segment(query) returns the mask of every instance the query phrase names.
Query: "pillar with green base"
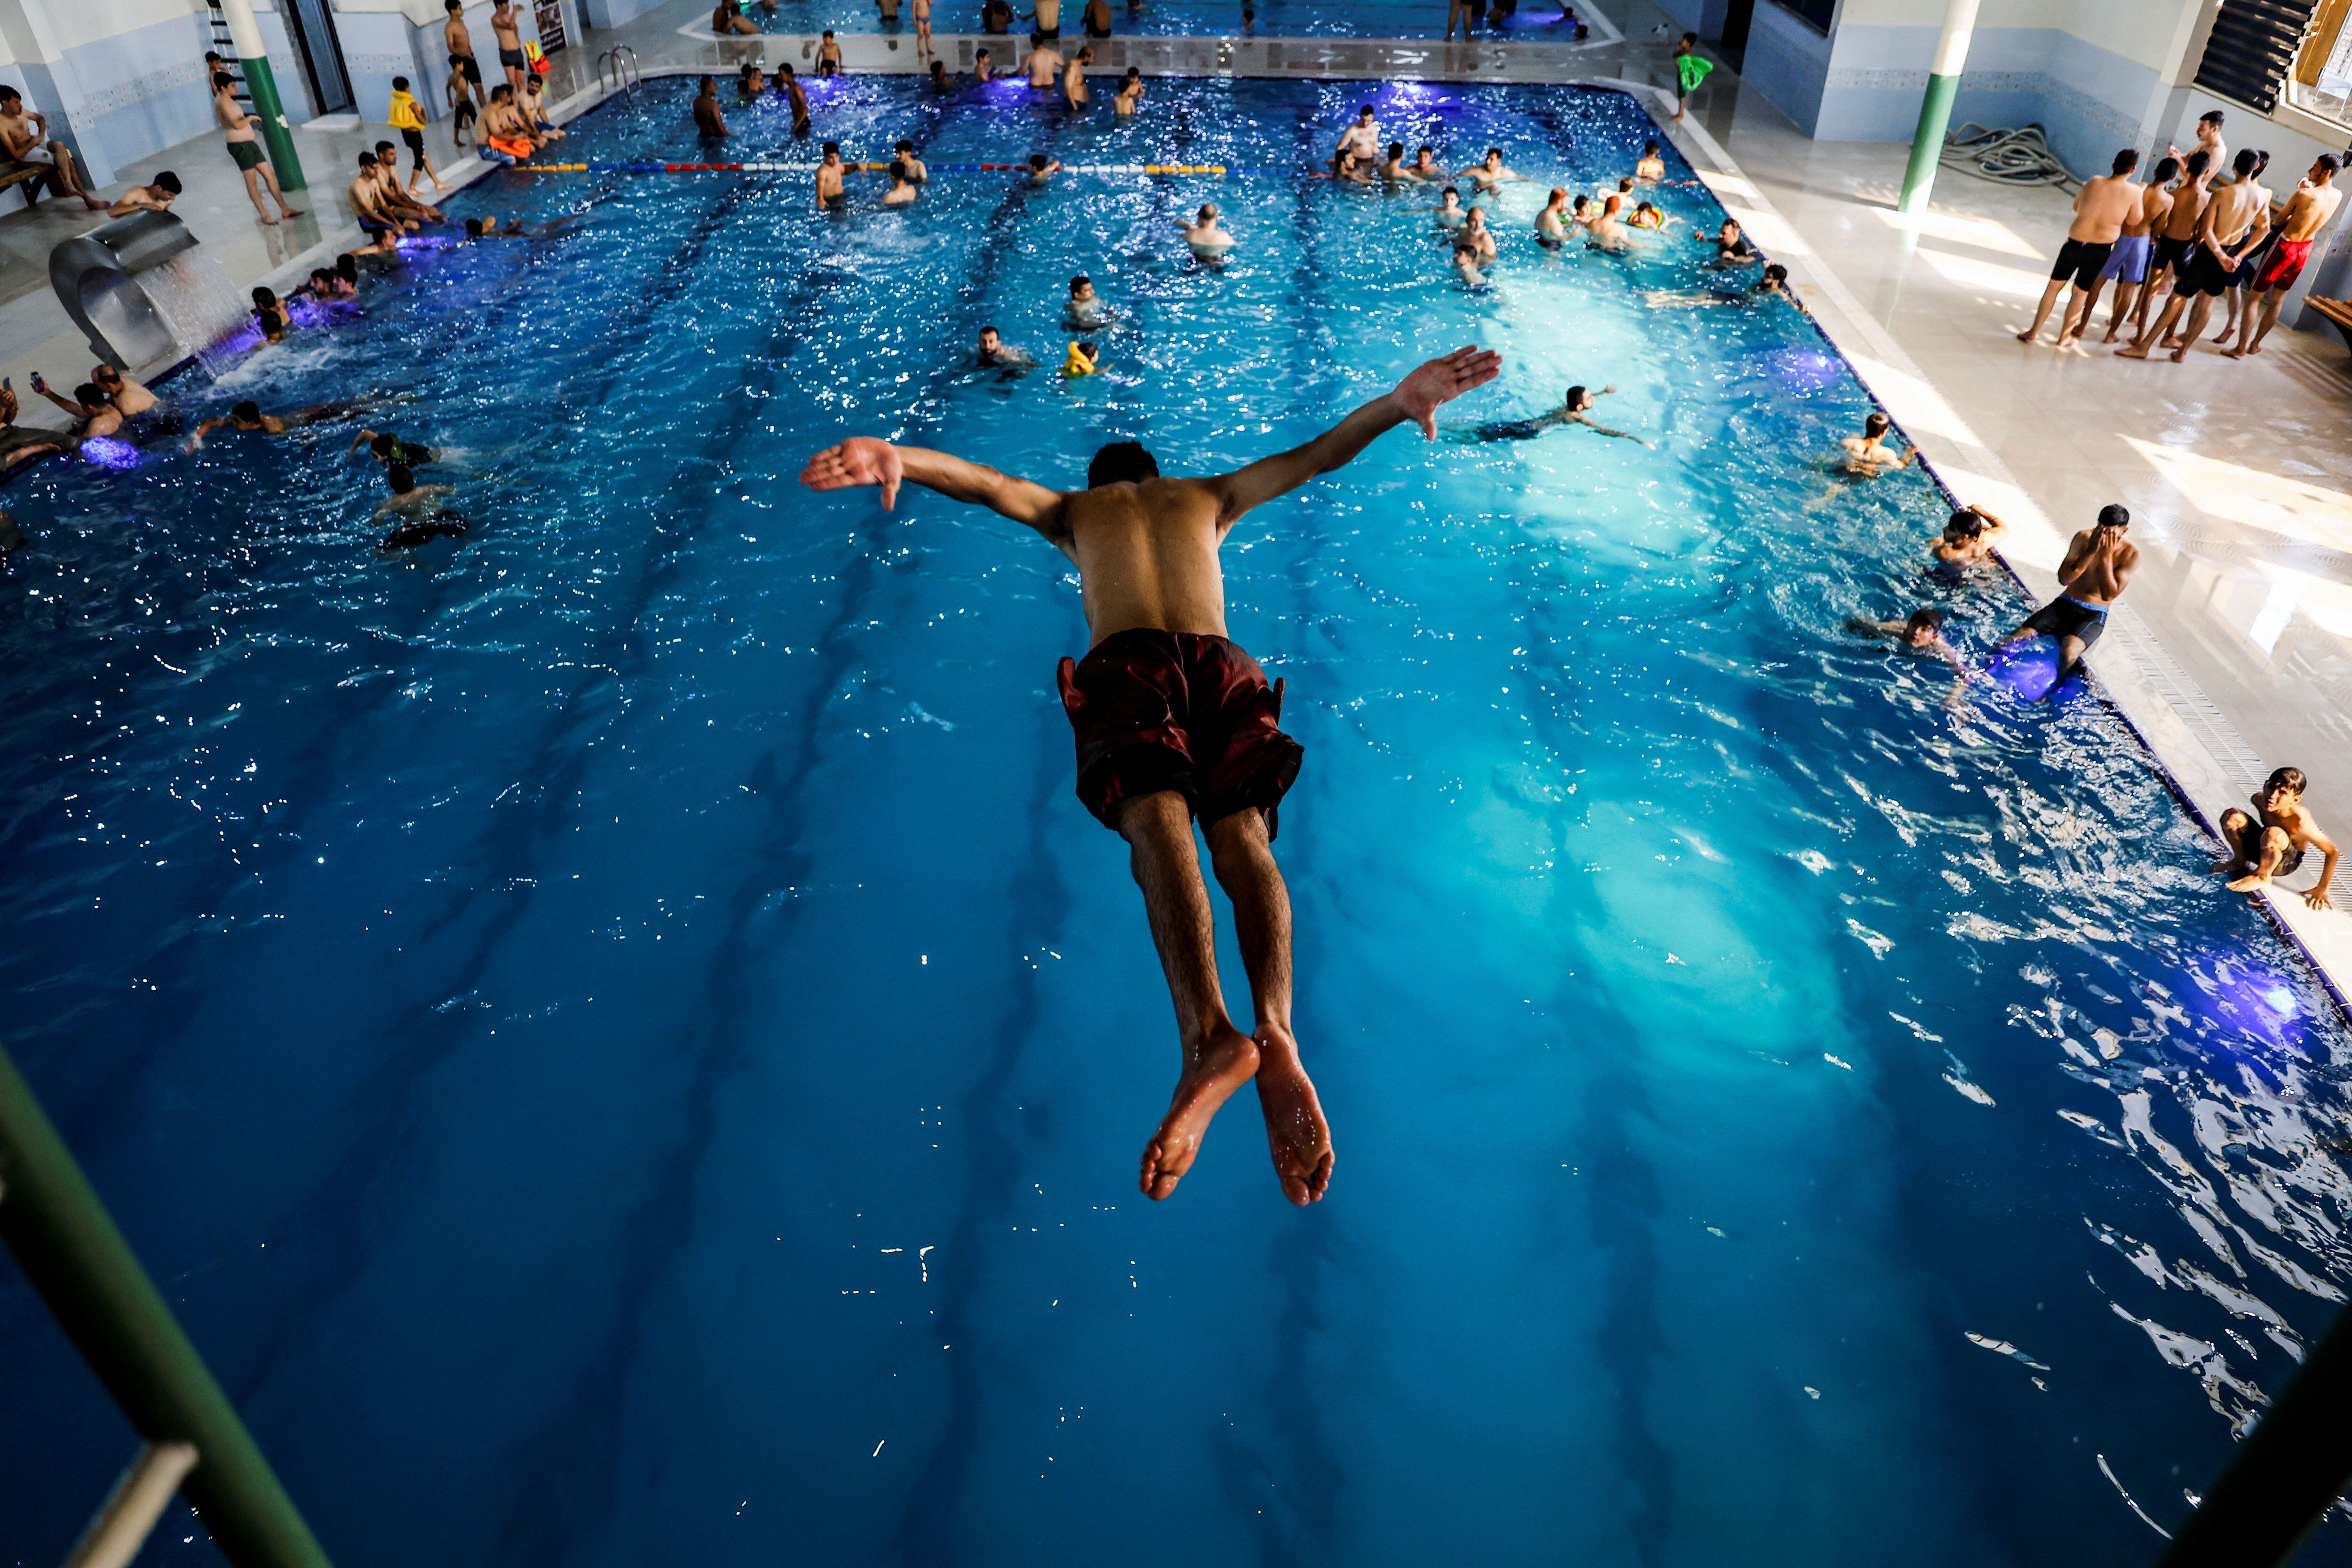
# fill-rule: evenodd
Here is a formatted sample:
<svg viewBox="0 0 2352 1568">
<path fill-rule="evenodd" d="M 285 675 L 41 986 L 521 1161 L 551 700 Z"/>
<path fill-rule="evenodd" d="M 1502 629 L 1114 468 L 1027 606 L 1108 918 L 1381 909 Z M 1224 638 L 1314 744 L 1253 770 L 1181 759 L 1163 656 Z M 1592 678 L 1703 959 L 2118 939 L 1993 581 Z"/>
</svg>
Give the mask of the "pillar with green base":
<svg viewBox="0 0 2352 1568">
<path fill-rule="evenodd" d="M 224 1555 L 236 1568 L 331 1568 L 327 1558 L 227 1399 L 124 1239 L 5 1050 L 0 1048 L 0 1235 L 34 1287 L 137 1432 L 152 1444 L 191 1444 L 196 1458 L 178 1485 Z"/>
<path fill-rule="evenodd" d="M 1948 132 L 1951 112 L 1969 48 L 1979 0 L 1948 0 L 1898 203 L 1900 212 L 1914 214 L 1926 210 Z"/>
<path fill-rule="evenodd" d="M 261 135 L 281 190 L 289 192 L 306 188 L 307 182 L 298 158 L 251 0 L 220 0 L 255 115 L 259 117 Z"/>
</svg>

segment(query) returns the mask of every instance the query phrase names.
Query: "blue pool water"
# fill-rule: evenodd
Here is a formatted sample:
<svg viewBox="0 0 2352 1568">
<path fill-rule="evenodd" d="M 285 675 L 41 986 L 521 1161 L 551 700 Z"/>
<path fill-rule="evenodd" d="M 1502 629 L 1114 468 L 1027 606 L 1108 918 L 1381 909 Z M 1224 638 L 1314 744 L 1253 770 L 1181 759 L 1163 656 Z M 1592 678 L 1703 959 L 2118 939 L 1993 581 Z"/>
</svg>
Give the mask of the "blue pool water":
<svg viewBox="0 0 2352 1568">
<path fill-rule="evenodd" d="M 1359 0 L 1355 5 L 1331 5 L 1318 0 L 1253 0 L 1253 15 L 1245 26 L 1242 0 L 1112 0 L 1112 36 L 1139 35 L 1286 37 L 1328 37 L 1442 38 L 1446 33 L 1450 0 Z M 747 2 L 745 13 L 766 32 L 797 34 L 831 29 L 845 33 L 895 33 L 912 45 L 911 0 L 905 0 L 897 27 L 885 25 L 873 0 L 779 0 L 773 12 Z M 1478 26 L 1477 36 L 1557 42 L 1574 41 L 1575 21 L 1581 19 L 1589 31 L 1586 42 L 1599 46 L 1612 37 L 1606 22 L 1596 23 L 1591 5 L 1559 0 L 1530 0 L 1507 17 Z M 979 0 L 934 1 L 934 29 L 940 34 L 982 33 Z M 1061 24 L 1065 53 L 1085 41 L 1080 17 L 1085 0 L 1065 0 Z M 1006 41 L 1008 47 L 1024 53 L 1030 23 L 1020 22 Z M 1025 16 L 1034 9 L 1034 0 L 1020 0 L 1015 15 Z M 1466 36 L 1458 18 L 1455 36 Z"/>
<path fill-rule="evenodd" d="M 1297 179 L 941 178 L 911 211 L 819 215 L 805 176 L 499 175 L 456 210 L 578 219 L 563 236 L 422 252 L 333 322 L 173 393 L 192 413 L 396 392 L 368 421 L 439 446 L 470 536 L 384 560 L 352 428 L 145 447 L 135 468 L 44 465 L 7 498 L 35 545 L 0 575 L 5 1037 L 340 1563 L 2144 1563 L 2207 1478 L 2344 1294 L 2346 1033 L 2261 920 L 2202 873 L 2207 848 L 2121 725 L 2086 698 L 2036 707 L 1995 679 L 1955 714 L 1934 669 L 1843 634 L 1844 618 L 1939 602 L 1973 661 L 2025 608 L 2003 581 L 1936 590 L 1917 572 L 1943 503 L 1916 470 L 1856 487 L 1823 461 L 1869 402 L 1793 309 L 1654 304 L 1707 281 L 1684 239 L 1627 260 L 1530 243 L 1538 184 L 1496 203 L 1505 257 L 1486 294 L 1453 283 L 1421 201 Z M 1172 469 L 1213 470 L 1302 440 L 1424 358 L 1469 342 L 1504 352 L 1505 377 L 1446 412 L 1456 424 L 1535 415 L 1580 381 L 1656 450 L 1578 430 L 1495 445 L 1389 435 L 1344 472 L 1250 516 L 1225 550 L 1234 634 L 1289 684 L 1286 721 L 1308 748 L 1277 847 L 1297 905 L 1300 1035 L 1338 1139 L 1330 1198 L 1307 1212 L 1281 1201 L 1248 1092 L 1232 1101 L 1175 1199 L 1144 1203 L 1132 1174 L 1177 1068 L 1171 1015 L 1120 845 L 1077 805 L 1052 666 L 1085 638 L 1067 563 L 1012 523 L 928 496 L 811 495 L 793 481 L 809 452 L 855 430 L 937 444 L 1064 486 L 1104 438 L 1142 437 Z M 1367 96 L 1398 133 L 1589 190 L 1629 169 L 1648 121 L 1604 92 L 1223 81 L 1160 86 L 1140 125 L 1068 129 L 1014 92 L 943 103 L 871 79 L 827 86 L 824 110 L 854 155 L 911 133 L 934 161 L 1305 163 Z M 10 1562 L 58 1559 L 130 1437 L 12 1271 L 0 1270 L 0 1544 Z M 1063 284 L 1088 271 L 1118 315 L 1093 382 L 963 369 L 982 324 L 1058 363 Z M 574 155 L 689 155 L 681 82 L 581 121 Z M 1174 219 L 1213 198 L 1242 243 L 1222 271 L 1189 258 Z M 739 118 L 745 158 L 789 152 L 772 106 Z M 202 1561 L 184 1514 L 152 1561 Z M 1701 189 L 1664 197 L 1694 226 L 1718 216 Z"/>
</svg>

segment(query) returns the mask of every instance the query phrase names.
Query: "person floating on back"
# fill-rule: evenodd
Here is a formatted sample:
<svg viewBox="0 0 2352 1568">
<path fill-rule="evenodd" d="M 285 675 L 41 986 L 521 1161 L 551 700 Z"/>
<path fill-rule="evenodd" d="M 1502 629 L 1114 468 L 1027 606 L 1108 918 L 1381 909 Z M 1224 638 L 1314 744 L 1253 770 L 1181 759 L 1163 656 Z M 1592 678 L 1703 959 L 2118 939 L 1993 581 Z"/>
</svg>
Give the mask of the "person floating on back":
<svg viewBox="0 0 2352 1568">
<path fill-rule="evenodd" d="M 2117 503 L 2103 507 L 2093 528 L 2076 532 L 2058 572 L 2059 594 L 2003 640 L 2003 646 L 2042 634 L 2056 638 L 2061 652 L 2057 673 L 2044 698 L 2056 690 L 2079 665 L 2085 652 L 2103 634 L 2113 604 L 2127 585 L 2139 560 L 2138 549 L 2125 537 L 2130 520 L 2128 510 Z"/>
<path fill-rule="evenodd" d="M 2297 871 L 2310 848 L 2319 848 L 2325 859 L 2316 885 L 2302 895 L 2310 910 L 2318 910 L 2333 908 L 2328 893 L 2340 855 L 2336 846 L 2324 835 L 2300 799 L 2308 783 L 2302 770 L 2288 765 L 2272 772 L 2263 789 L 2250 800 L 2260 813 L 2259 819 L 2236 807 L 2223 814 L 2220 826 L 2231 854 L 2211 865 L 2211 872 L 2237 874 L 2227 886 L 2231 891 L 2249 893 Z"/>
<path fill-rule="evenodd" d="M 1303 1205 L 1324 1196 L 1335 1163 L 1330 1131 L 1292 1030 L 1291 905 L 1272 851 L 1279 805 L 1297 776 L 1304 749 L 1279 728 L 1283 689 L 1228 636 L 1218 547 L 1246 512 L 1349 462 L 1382 432 L 1410 420 L 1433 438 L 1437 408 L 1499 374 L 1499 355 L 1468 347 L 1423 365 L 1312 442 L 1223 475 L 1168 479 L 1139 443 L 1116 441 L 1095 452 L 1083 489 L 1055 490 L 947 454 L 855 437 L 814 456 L 800 477 L 818 491 L 877 485 L 887 510 L 908 481 L 1033 527 L 1076 564 L 1092 644 L 1084 660 L 1062 659 L 1057 684 L 1076 736 L 1079 797 L 1100 822 L 1126 838 L 1178 1020 L 1182 1064 L 1171 1103 L 1140 1157 L 1140 1190 L 1165 1199 L 1192 1165 L 1213 1116 L 1240 1085 L 1255 1079 L 1276 1174 L 1289 1201 Z M 1199 868 L 1193 823 L 1206 832 L 1216 878 L 1231 900 L 1257 1018 L 1255 1034 L 1244 1034 L 1228 1016 L 1218 984 L 1213 912 Z"/>
</svg>

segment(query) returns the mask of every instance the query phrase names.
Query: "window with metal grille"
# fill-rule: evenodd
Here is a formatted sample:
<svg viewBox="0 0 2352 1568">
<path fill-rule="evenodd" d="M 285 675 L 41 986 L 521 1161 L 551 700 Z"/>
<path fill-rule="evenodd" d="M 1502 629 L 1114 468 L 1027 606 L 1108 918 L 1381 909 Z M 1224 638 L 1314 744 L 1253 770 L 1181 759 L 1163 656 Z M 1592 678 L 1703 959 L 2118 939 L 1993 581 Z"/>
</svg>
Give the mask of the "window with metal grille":
<svg viewBox="0 0 2352 1568">
<path fill-rule="evenodd" d="M 2197 86 L 2268 114 L 2274 108 L 2318 4 L 2316 0 L 2223 0 L 2195 78 Z"/>
</svg>

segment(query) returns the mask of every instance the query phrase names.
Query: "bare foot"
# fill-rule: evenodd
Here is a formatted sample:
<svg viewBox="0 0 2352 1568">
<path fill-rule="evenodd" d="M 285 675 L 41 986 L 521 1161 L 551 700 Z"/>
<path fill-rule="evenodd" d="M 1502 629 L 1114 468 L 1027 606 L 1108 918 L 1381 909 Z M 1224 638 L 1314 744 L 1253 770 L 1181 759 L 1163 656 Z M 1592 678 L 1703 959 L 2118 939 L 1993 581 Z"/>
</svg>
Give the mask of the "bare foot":
<svg viewBox="0 0 2352 1568">
<path fill-rule="evenodd" d="M 2079 341 L 2079 333 L 2062 333 L 2061 337 L 2056 341 L 2055 347 L 2062 350 L 2072 346 Z"/>
<path fill-rule="evenodd" d="M 1232 1093 L 1258 1071 L 1259 1054 L 1256 1043 L 1226 1022 L 1197 1053 L 1190 1054 L 1166 1114 L 1141 1157 L 1139 1189 L 1156 1201 L 1170 1196 L 1196 1157 L 1210 1121 Z"/>
<path fill-rule="evenodd" d="M 278 220 L 266 214 L 261 214 L 258 220 L 269 226 L 278 226 Z"/>
<path fill-rule="evenodd" d="M 289 219 L 306 216 L 302 210 L 281 206 L 281 212 L 283 216 Z"/>
<path fill-rule="evenodd" d="M 2118 333 L 2111 329 L 2101 340 L 2102 344 L 2113 344 L 2117 341 Z"/>
<path fill-rule="evenodd" d="M 2258 874 L 2252 874 L 2238 879 L 2226 884 L 2228 890 L 2243 893 L 2251 892 L 2265 885 L 2265 879 Z"/>
<path fill-rule="evenodd" d="M 2015 333 L 2017 341 L 2030 343 L 2034 342 L 2038 336 L 2038 330 L 2031 330 Z"/>
<path fill-rule="evenodd" d="M 1266 1026 L 1259 1031 L 1260 1062 L 1255 1082 L 1276 1171 L 1288 1201 L 1302 1206 L 1321 1200 L 1327 1190 L 1335 1161 L 1329 1131 L 1312 1082 L 1302 1066 L 1295 1042 L 1287 1034 Z"/>
<path fill-rule="evenodd" d="M 2173 350 L 2168 357 L 2172 363 L 2179 363 L 2184 362 L 2188 350 L 2188 344 L 2182 344 Z"/>
<path fill-rule="evenodd" d="M 2262 351 L 2259 342 L 2242 345 L 2240 350 L 2231 352 L 2231 357 L 2240 357 L 2240 355 L 2258 355 Z"/>
<path fill-rule="evenodd" d="M 2136 342 L 2131 344 L 2116 351 L 2117 356 L 2145 361 L 2148 356 L 2148 348 L 2142 343 Z"/>
</svg>

